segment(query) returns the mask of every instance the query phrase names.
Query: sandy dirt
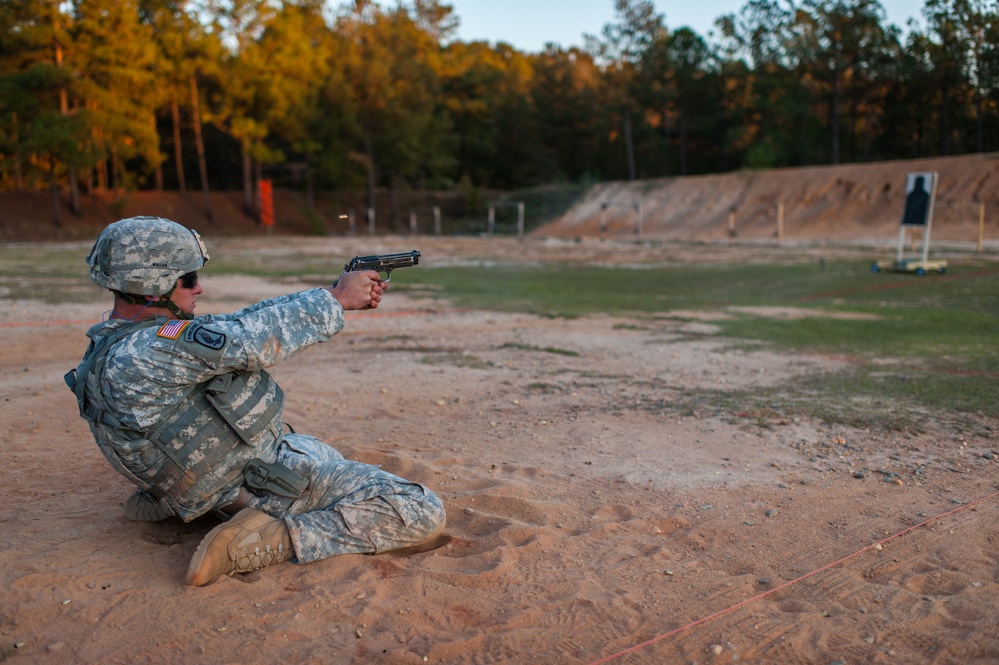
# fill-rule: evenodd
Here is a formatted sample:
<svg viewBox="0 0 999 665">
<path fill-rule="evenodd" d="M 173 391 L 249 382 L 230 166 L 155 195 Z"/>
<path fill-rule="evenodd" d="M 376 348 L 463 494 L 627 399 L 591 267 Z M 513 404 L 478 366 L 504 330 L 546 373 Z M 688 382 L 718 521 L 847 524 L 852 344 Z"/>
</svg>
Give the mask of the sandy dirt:
<svg viewBox="0 0 999 665">
<path fill-rule="evenodd" d="M 687 390 L 781 385 L 799 376 L 836 370 L 844 360 L 740 348 L 715 336 L 710 317 L 682 311 L 658 318 L 594 316 L 571 320 L 460 309 L 443 301 L 390 292 L 377 312 L 351 314 L 342 334 L 273 370 L 288 395 L 285 420 L 353 457 L 427 484 L 445 500 L 451 542 L 436 551 L 409 556 L 346 556 L 303 566 L 284 564 L 196 589 L 182 585 L 188 559 L 216 521 L 137 523 L 126 521 L 121 507 L 132 488 L 104 461 L 61 378 L 85 350 L 84 330 L 102 316 L 109 303 L 95 288 L 67 306 L 19 300 L 0 313 L 0 426 L 4 475 L 0 490 L 0 658 L 15 663 L 452 663 L 999 663 L 999 498 L 996 494 L 999 422 L 985 421 L 972 433 L 929 422 L 921 432 L 862 431 L 791 416 L 724 411 L 708 401 L 695 408 L 673 406 Z M 614 243 L 456 239 L 419 242 L 427 263 L 555 260 L 597 263 L 737 260 L 739 248 L 642 246 Z M 222 312 L 307 285 L 210 275 L 198 312 Z M 266 252 L 328 252 L 336 255 L 409 249 L 409 237 L 372 240 L 280 239 Z M 263 240 L 209 240 L 213 254 L 263 251 Z M 790 308 L 758 313 L 770 316 L 799 316 Z M 786 260 L 776 248 L 755 260 Z"/>
</svg>

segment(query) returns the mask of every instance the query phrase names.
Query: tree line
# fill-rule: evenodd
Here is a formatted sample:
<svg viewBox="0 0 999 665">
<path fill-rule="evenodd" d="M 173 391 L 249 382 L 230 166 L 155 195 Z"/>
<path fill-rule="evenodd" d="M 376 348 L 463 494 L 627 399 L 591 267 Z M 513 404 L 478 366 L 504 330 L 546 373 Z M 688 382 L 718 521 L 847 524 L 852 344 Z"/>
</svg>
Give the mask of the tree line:
<svg viewBox="0 0 999 665">
<path fill-rule="evenodd" d="M 208 191 L 242 189 L 247 212 L 253 211 L 260 177 L 304 187 L 365 192 L 372 202 L 376 188 L 441 190 L 459 187 L 514 189 L 556 182 L 584 183 L 765 168 L 935 156 L 999 150 L 999 2 L 995 0 L 929 0 L 904 29 L 889 23 L 878 0 L 748 0 L 737 12 L 719 17 L 708 36 L 684 27 L 670 28 L 651 0 L 614 0 L 615 19 L 576 47 L 550 43 L 539 53 L 524 53 L 507 44 L 455 40 L 459 17 L 441 0 L 400 0 L 390 7 L 368 0 L 336 5 L 320 0 L 0 0 L 0 191 L 50 189 L 78 211 L 80 194 L 155 189 Z"/>
</svg>

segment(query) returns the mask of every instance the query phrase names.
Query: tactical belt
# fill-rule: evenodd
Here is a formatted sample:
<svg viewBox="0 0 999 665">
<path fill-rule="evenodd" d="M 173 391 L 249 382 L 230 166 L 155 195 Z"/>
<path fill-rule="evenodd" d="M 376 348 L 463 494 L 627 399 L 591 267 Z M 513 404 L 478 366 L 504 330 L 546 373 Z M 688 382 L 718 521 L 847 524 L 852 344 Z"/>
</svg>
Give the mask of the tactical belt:
<svg viewBox="0 0 999 665">
<path fill-rule="evenodd" d="M 275 495 L 288 498 L 297 499 L 306 489 L 308 485 L 307 479 L 288 467 L 278 462 L 267 463 L 257 458 L 252 458 L 245 466 L 243 472 L 245 486 L 253 493 L 258 496 L 263 492 L 268 492 Z"/>
</svg>

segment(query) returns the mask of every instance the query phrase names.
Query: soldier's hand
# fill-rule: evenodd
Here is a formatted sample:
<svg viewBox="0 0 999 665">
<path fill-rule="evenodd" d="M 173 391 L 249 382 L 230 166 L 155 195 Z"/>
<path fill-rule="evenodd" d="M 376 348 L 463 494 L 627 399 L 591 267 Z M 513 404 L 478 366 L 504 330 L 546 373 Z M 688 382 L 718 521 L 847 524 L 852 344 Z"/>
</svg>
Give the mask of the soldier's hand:
<svg viewBox="0 0 999 665">
<path fill-rule="evenodd" d="M 371 270 L 366 271 L 354 271 L 342 273 L 335 285 L 328 289 L 345 310 L 353 310 L 376 309 L 380 303 L 383 292 L 389 285 L 381 278 L 378 272 Z"/>
</svg>

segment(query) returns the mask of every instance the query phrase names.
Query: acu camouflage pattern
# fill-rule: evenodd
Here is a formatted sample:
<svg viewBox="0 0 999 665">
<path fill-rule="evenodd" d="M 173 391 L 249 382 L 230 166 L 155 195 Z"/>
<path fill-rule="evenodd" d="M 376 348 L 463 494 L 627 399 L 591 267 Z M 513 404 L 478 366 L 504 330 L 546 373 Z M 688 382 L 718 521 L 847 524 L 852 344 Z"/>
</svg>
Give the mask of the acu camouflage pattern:
<svg viewBox="0 0 999 665">
<path fill-rule="evenodd" d="M 79 366 L 67 376 L 67 382 L 77 396 L 81 415 L 87 420 L 98 443 L 102 443 L 101 430 L 108 428 L 124 435 L 133 434 L 139 438 L 146 438 L 158 447 L 159 457 L 152 457 L 148 470 L 140 481 L 111 451 L 100 445 L 116 468 L 139 485 L 165 502 L 168 494 L 175 505 L 179 504 L 198 514 L 210 508 L 203 505 L 203 498 L 238 487 L 242 482 L 242 468 L 257 452 L 253 445 L 259 442 L 259 432 L 275 426 L 280 433 L 280 423 L 275 424 L 284 398 L 277 385 L 262 372 L 225 375 L 195 387 L 182 405 L 151 433 L 132 432 L 115 416 L 101 392 L 106 357 L 113 346 L 125 337 L 151 325 L 165 326 L 167 319 L 159 318 L 110 329 L 95 338 Z M 228 423 L 238 421 L 233 412 L 232 401 L 238 401 L 243 417 L 253 416 L 253 420 L 240 429 Z M 245 386 L 252 382 L 255 389 L 246 391 Z M 177 514 L 167 502 L 168 514 Z M 250 436 L 245 428 L 252 428 L 254 436 Z M 238 389 L 225 390 L 235 383 Z M 220 382 L 222 390 L 215 389 Z"/>
<path fill-rule="evenodd" d="M 243 469 L 252 458 L 271 460 L 281 429 L 279 418 L 283 404 L 283 392 L 268 374 L 263 370 L 256 372 L 235 372 L 218 376 L 189 390 L 187 399 L 152 432 L 139 434 L 154 443 L 162 454 L 151 462 L 144 480 L 150 484 L 152 493 L 165 500 L 164 495 L 193 512 L 205 512 L 204 499 L 237 487 L 243 483 Z M 163 327 L 167 320 L 160 318 L 126 326 L 101 337 L 92 345 L 75 373 L 72 387 L 80 402 L 80 411 L 94 430 L 102 426 L 125 430 L 102 398 L 100 389 L 106 357 L 115 342 L 152 324 Z M 83 393 L 79 393 L 79 381 L 83 382 Z"/>
<path fill-rule="evenodd" d="M 286 434 L 278 450 L 277 460 L 309 480 L 309 488 L 296 500 L 265 493 L 254 497 L 247 505 L 283 519 L 288 527 L 298 563 L 306 563 L 341 554 L 358 553 L 373 554 L 419 544 L 444 529 L 446 519 L 444 506 L 438 497 L 422 485 L 405 480 L 374 466 L 346 459 L 337 451 L 314 437 L 302 434 Z"/>
<path fill-rule="evenodd" d="M 90 279 L 97 285 L 127 294 L 162 296 L 172 291 L 178 278 L 185 273 L 196 271 L 207 263 L 209 255 L 198 233 L 169 220 L 156 217 L 133 217 L 110 224 L 98 237 L 86 260 L 90 268 Z"/>
<path fill-rule="evenodd" d="M 150 466 L 149 480 L 160 493 L 165 493 L 181 506 L 195 506 L 207 498 L 243 484 L 243 469 L 251 459 L 258 458 L 266 462 L 273 461 L 281 430 L 280 416 L 284 402 L 284 394 L 269 374 L 262 370 L 255 372 L 235 372 L 218 376 L 194 388 L 180 407 L 147 436 L 165 456 Z"/>
<path fill-rule="evenodd" d="M 183 328 L 174 340 L 157 335 L 161 327 L 143 328 L 117 342 L 107 354 L 98 384 L 87 383 L 87 397 L 101 400 L 123 427 L 91 424 L 96 441 L 113 467 L 141 488 L 167 495 L 162 500 L 185 521 L 234 502 L 240 486 L 228 488 L 219 476 L 198 486 L 205 496 L 189 494 L 183 505 L 171 496 L 160 479 L 169 422 L 190 406 L 196 386 L 208 386 L 220 377 L 234 376 L 236 387 L 231 403 L 236 429 L 244 429 L 257 458 L 281 462 L 309 480 L 309 488 L 296 500 L 284 498 L 264 492 L 247 504 L 286 521 L 301 563 L 349 552 L 373 553 L 420 543 L 444 527 L 445 513 L 439 498 L 420 485 L 403 480 L 376 467 L 349 460 L 315 438 L 302 435 L 281 435 L 280 406 L 273 421 L 257 412 L 281 403 L 274 383 L 274 399 L 250 400 L 250 394 L 269 382 L 262 371 L 338 333 L 344 326 L 343 310 L 326 289 L 315 289 L 261 302 L 232 314 L 200 316 L 189 322 L 172 322 Z M 112 319 L 92 327 L 87 334 L 94 342 L 129 322 Z M 200 440 L 193 429 L 181 447 Z M 240 406 L 257 404 L 240 417 Z M 210 455 L 210 446 L 198 449 L 198 454 Z"/>
</svg>

